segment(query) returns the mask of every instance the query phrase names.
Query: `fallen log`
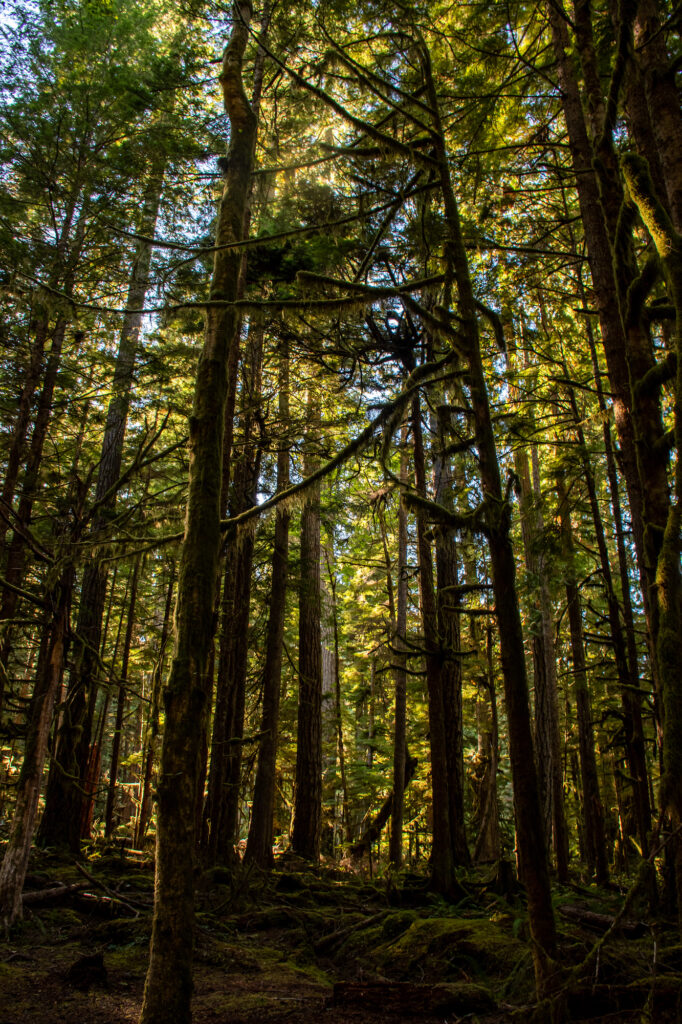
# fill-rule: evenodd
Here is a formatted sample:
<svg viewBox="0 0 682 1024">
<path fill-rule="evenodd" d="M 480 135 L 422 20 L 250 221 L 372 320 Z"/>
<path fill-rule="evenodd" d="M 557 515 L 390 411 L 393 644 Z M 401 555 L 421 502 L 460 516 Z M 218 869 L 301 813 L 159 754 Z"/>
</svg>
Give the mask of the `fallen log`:
<svg viewBox="0 0 682 1024">
<path fill-rule="evenodd" d="M 563 917 L 582 926 L 598 934 L 605 934 L 614 924 L 615 918 L 609 915 L 598 913 L 576 905 L 565 905 L 559 907 L 559 911 Z M 622 920 L 615 929 L 616 933 L 628 938 L 638 938 L 647 933 L 649 929 L 645 923 L 640 921 Z"/>
<path fill-rule="evenodd" d="M 490 1012 L 496 1010 L 496 1003 L 488 991 L 480 986 L 466 982 L 432 985 L 404 982 L 383 981 L 340 982 L 334 985 L 331 1005 L 344 1008 L 360 1008 L 365 1011 L 390 1016 L 403 1015 L 419 1017 L 425 1015 L 440 1016 L 446 1014 L 464 1015 Z"/>
<path fill-rule="evenodd" d="M 22 903 L 28 905 L 32 905 L 53 900 L 58 900 L 69 895 L 83 891 L 87 887 L 86 883 L 78 883 L 70 884 L 59 884 L 39 890 L 24 892 L 22 895 Z"/>
</svg>

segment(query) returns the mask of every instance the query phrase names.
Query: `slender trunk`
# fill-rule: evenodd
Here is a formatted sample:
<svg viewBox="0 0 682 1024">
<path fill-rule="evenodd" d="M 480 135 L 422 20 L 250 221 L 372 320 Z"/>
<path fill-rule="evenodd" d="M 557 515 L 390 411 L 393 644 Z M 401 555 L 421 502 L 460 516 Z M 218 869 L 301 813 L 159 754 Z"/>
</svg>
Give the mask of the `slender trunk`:
<svg viewBox="0 0 682 1024">
<path fill-rule="evenodd" d="M 248 638 L 254 535 L 248 530 L 231 541 L 225 562 L 220 643 L 216 689 L 216 708 L 214 716 L 207 798 L 204 810 L 204 850 L 209 860 L 228 863 L 234 858 L 238 827 L 243 730 L 248 658 Z M 244 372 L 242 395 L 242 435 L 233 473 L 234 477 L 229 500 L 230 513 L 234 516 L 255 504 L 260 467 L 261 445 L 254 435 L 260 402 L 263 340 L 263 322 L 254 317 L 250 325 Z"/>
<path fill-rule="evenodd" d="M 142 847 L 151 815 L 152 799 L 152 786 L 154 759 L 159 729 L 159 717 L 161 694 L 161 686 L 164 670 L 165 654 L 169 636 L 173 594 L 175 579 L 175 568 L 173 564 L 170 571 L 170 579 L 167 587 L 163 621 L 158 653 L 153 672 L 143 774 L 139 816 L 136 830 L 135 843 L 138 848 Z"/>
<path fill-rule="evenodd" d="M 30 420 L 33 397 L 41 378 L 44 350 L 49 334 L 49 317 L 46 311 L 39 306 L 36 315 L 34 330 L 35 336 L 30 349 L 29 362 L 19 400 L 18 412 L 14 424 L 7 462 L 7 466 L 0 499 L 0 554 L 4 554 L 6 534 L 11 522 L 9 517 L 25 447 Z M 4 558 L 0 556 L 0 565 L 4 562 Z"/>
<path fill-rule="evenodd" d="M 349 846 L 352 838 L 350 818 L 350 808 L 343 734 L 343 719 L 342 714 L 340 657 L 338 629 L 338 612 L 336 594 L 336 579 L 327 555 L 327 566 L 331 589 L 331 604 L 334 652 L 334 700 L 337 749 L 342 795 L 342 822 L 345 844 Z"/>
<path fill-rule="evenodd" d="M 546 840 L 553 848 L 558 880 L 564 884 L 568 879 L 569 840 L 565 814 L 559 721 L 559 704 L 552 604 L 550 593 L 548 555 L 538 543 L 544 529 L 539 462 L 537 446 L 532 444 L 529 460 L 527 451 L 519 447 L 515 450 L 514 462 L 521 489 L 520 514 L 526 571 L 532 583 L 529 589 L 533 602 L 531 621 L 535 723 L 534 734 Z M 516 359 L 516 345 L 512 335 L 508 339 L 508 362 L 511 367 Z"/>
<path fill-rule="evenodd" d="M 124 617 L 123 610 L 127 604 L 131 579 L 129 574 L 127 579 L 119 616 L 112 656 L 110 662 L 109 676 L 99 717 L 99 722 L 94 734 L 94 739 L 90 747 L 81 807 L 80 836 L 84 839 L 90 837 L 96 799 L 98 794 L 101 767 L 103 740 L 107 724 L 116 662 L 123 629 Z M 110 619 L 115 599 L 115 586 L 118 573 L 118 562 L 112 577 L 102 649 L 104 654 Z M 96 695 L 93 694 L 92 707 L 88 710 L 94 723 L 96 714 Z"/>
<path fill-rule="evenodd" d="M 622 628 L 618 600 L 615 592 L 605 534 L 598 502 L 596 484 L 574 392 L 570 387 L 569 398 L 575 423 L 583 471 L 594 526 L 601 571 L 605 587 L 609 624 L 622 705 L 625 739 L 625 751 L 633 792 L 637 830 L 643 856 L 648 856 L 648 834 L 651 824 L 641 706 L 637 693 L 639 681 L 637 676 L 632 674 L 625 636 Z"/>
<path fill-rule="evenodd" d="M 286 602 L 290 513 L 280 505 L 276 513 L 269 617 L 267 630 L 265 663 L 263 673 L 263 700 L 259 747 L 250 825 L 245 857 L 264 869 L 271 867 L 273 862 L 272 848 L 280 699 L 283 644 Z M 279 401 L 279 421 L 282 431 L 286 432 L 289 421 L 289 391 L 288 354 L 283 351 L 280 364 Z M 280 446 L 277 461 L 277 491 L 285 491 L 289 485 L 289 464 L 290 456 L 285 437 Z"/>
<path fill-rule="evenodd" d="M 432 792 L 433 830 L 431 861 L 431 882 L 434 888 L 444 896 L 454 897 L 460 894 L 461 888 L 456 878 L 451 826 L 448 761 L 448 737 L 446 731 L 446 717 L 438 635 L 437 606 L 433 575 L 433 562 L 426 515 L 420 510 L 417 514 L 417 547 L 428 695 L 428 713 Z M 414 444 L 415 485 L 418 494 L 424 497 L 426 493 L 426 480 L 420 405 L 416 397 L 412 405 L 412 428 Z"/>
<path fill-rule="evenodd" d="M 69 559 L 56 584 L 47 595 L 53 611 L 49 629 L 49 639 L 39 658 L 36 681 L 30 709 L 23 761 L 17 787 L 16 804 L 8 841 L 0 870 L 0 926 L 7 928 L 22 916 L 21 894 L 27 869 L 54 705 L 60 681 L 65 649 L 68 642 L 69 608 L 73 582 L 73 568 Z"/>
<path fill-rule="evenodd" d="M 477 698 L 476 713 L 479 739 L 475 788 L 476 792 L 475 817 L 477 828 L 477 836 L 474 853 L 474 863 L 499 862 L 501 855 L 501 843 L 499 825 L 499 804 L 497 788 L 497 775 L 499 760 L 499 736 L 497 702 L 493 658 L 493 626 L 488 626 L 486 633 L 486 670 L 479 678 L 479 686 L 487 691 L 488 699 L 481 699 L 480 690 Z"/>
<path fill-rule="evenodd" d="M 29 326 L 29 332 L 34 333 L 34 339 L 30 349 L 29 361 L 20 396 L 17 414 L 12 433 L 5 477 L 0 495 L 0 564 L 2 566 L 7 528 L 10 524 L 9 516 L 24 452 L 31 415 L 33 398 L 41 377 L 44 349 L 49 333 L 50 312 L 42 303 L 38 302 Z M 63 220 L 59 229 L 55 249 L 55 262 L 49 275 L 48 288 L 62 289 L 69 295 L 71 290 L 76 263 L 80 257 L 87 219 L 85 215 L 87 203 L 81 206 L 79 221 L 80 231 L 71 252 L 69 252 L 74 218 L 81 194 L 80 183 L 76 180 L 67 199 Z"/>
<path fill-rule="evenodd" d="M 676 357 L 673 438 L 677 454 L 674 476 L 674 499 L 670 505 L 656 565 L 656 595 L 659 629 L 656 640 L 663 723 L 663 770 L 660 795 L 661 809 L 671 815 L 674 824 L 679 825 L 682 819 L 682 678 L 680 671 L 682 660 L 682 575 L 680 569 L 680 535 L 682 528 L 682 373 L 682 237 L 676 230 L 661 203 L 656 200 L 646 161 L 629 153 L 621 159 L 630 195 L 656 247 L 664 272 L 669 294 L 675 309 L 674 352 Z M 678 835 L 673 843 L 679 924 L 682 933 L 682 841 Z"/>
<path fill-rule="evenodd" d="M 436 536 L 437 625 L 442 654 L 441 673 L 447 745 L 447 761 L 450 841 L 455 865 L 468 865 L 470 861 L 464 818 L 464 771 L 463 748 L 462 673 L 460 646 L 459 579 L 458 548 L 454 532 L 441 527 Z M 435 501 L 451 510 L 453 502 L 454 479 L 446 449 L 447 416 L 439 412 L 436 418 L 438 444 L 434 453 Z"/>
<path fill-rule="evenodd" d="M 128 677 L 129 660 L 133 635 L 141 559 L 139 556 L 135 562 L 132 573 L 127 619 L 117 700 L 116 716 L 112 746 L 109 782 L 105 812 L 105 836 L 109 837 L 112 831 L 117 780 Z"/>
<path fill-rule="evenodd" d="M 41 827 L 41 841 L 46 845 L 67 845 L 75 853 L 79 849 L 85 772 L 87 768 L 92 728 L 93 689 L 96 685 L 98 658 L 101 644 L 102 622 L 106 598 L 108 568 L 96 555 L 90 558 L 84 570 L 76 631 L 80 641 L 69 683 L 64 715 L 46 796 L 46 808 Z M 109 521 L 114 512 L 116 498 L 115 487 L 120 475 L 130 399 L 142 318 L 140 312 L 127 312 L 124 316 L 119 343 L 98 470 L 95 499 L 101 505 L 92 524 L 92 535 L 101 541 L 106 535 Z M 150 280 L 152 245 L 140 240 L 133 263 L 128 287 L 127 308 L 137 310 L 143 307 Z M 162 154 L 152 166 L 140 222 L 141 235 L 154 235 L 163 182 L 165 158 Z"/>
<path fill-rule="evenodd" d="M 401 499 L 398 508 L 398 538 L 397 595 L 393 643 L 395 700 L 393 750 L 393 798 L 389 847 L 389 861 L 397 867 L 401 867 L 402 857 L 407 735 L 407 668 L 406 645 L 408 591 L 407 552 L 407 514 Z M 405 420 L 401 433 L 401 446 L 400 479 L 404 486 L 408 483 L 407 424 Z"/>
<path fill-rule="evenodd" d="M 322 680 L 321 641 L 320 538 L 320 505 L 319 486 L 315 485 L 308 491 L 301 518 L 299 608 L 299 683 L 294 813 L 291 843 L 295 853 L 311 862 L 319 860 L 322 803 Z M 308 397 L 309 440 L 314 443 L 320 416 L 319 401 L 311 388 Z M 317 465 L 317 456 L 307 453 L 303 475 L 313 472 Z"/>
<path fill-rule="evenodd" d="M 594 874 L 597 884 L 607 884 L 609 875 L 606 855 L 604 815 L 597 770 L 591 703 L 588 683 L 584 649 L 581 602 L 573 564 L 574 548 L 568 497 L 563 474 L 557 476 L 557 488 L 563 549 L 566 565 L 565 571 L 567 604 L 568 609 L 578 730 L 587 860 L 589 871 Z"/>
<path fill-rule="evenodd" d="M 523 637 L 515 577 L 516 569 L 510 533 L 511 509 L 502 489 L 493 427 L 481 355 L 476 305 L 450 172 L 450 165 L 440 118 L 438 98 L 428 53 L 423 50 L 422 61 L 435 130 L 434 146 L 441 181 L 446 229 L 444 254 L 449 274 L 453 275 L 458 295 L 458 321 L 457 342 L 468 362 L 470 399 L 483 494 L 504 680 L 519 857 L 523 881 L 527 889 L 530 927 L 534 942 L 534 961 L 536 984 L 540 996 L 553 984 L 549 960 L 555 956 L 556 935 L 550 888 L 548 859 L 541 814 L 540 796 L 534 758 Z"/>
<path fill-rule="evenodd" d="M 54 393 L 60 364 L 67 323 L 66 318 L 59 316 L 52 335 L 52 343 L 46 366 L 44 381 L 38 404 L 16 518 L 11 542 L 9 546 L 6 569 L 4 575 L 6 580 L 15 587 L 20 587 L 24 577 L 26 558 L 26 542 L 22 531 L 30 528 L 34 502 L 38 493 L 43 449 L 51 417 Z M 0 661 L 7 667 L 10 658 L 12 621 L 19 599 L 16 591 L 5 589 L 0 607 L 0 620 L 3 624 L 3 633 L 0 648 Z"/>
</svg>

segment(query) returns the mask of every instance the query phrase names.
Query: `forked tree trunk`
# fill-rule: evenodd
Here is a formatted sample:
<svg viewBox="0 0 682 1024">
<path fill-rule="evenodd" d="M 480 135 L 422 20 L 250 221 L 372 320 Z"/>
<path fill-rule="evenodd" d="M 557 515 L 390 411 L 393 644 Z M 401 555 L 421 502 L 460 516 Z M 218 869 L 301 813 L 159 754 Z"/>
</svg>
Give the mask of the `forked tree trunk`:
<svg viewBox="0 0 682 1024">
<path fill-rule="evenodd" d="M 192 965 L 194 922 L 195 827 L 202 739 L 205 734 L 210 701 L 209 663 L 213 637 L 213 616 L 221 548 L 220 497 L 228 355 L 235 340 L 240 316 L 232 303 L 237 298 L 240 261 L 239 249 L 221 248 L 215 251 L 212 283 L 205 318 L 204 344 L 198 366 L 190 428 L 189 490 L 178 586 L 175 657 L 164 698 L 165 723 L 159 776 L 155 900 L 150 956 L 141 1016 L 142 1024 L 189 1024 L 191 1017 Z M 225 108 L 231 128 L 225 180 L 218 215 L 216 243 L 220 247 L 241 240 L 249 194 L 257 124 L 242 85 L 242 61 L 249 35 L 252 7 L 247 0 L 235 7 L 231 37 L 224 54 L 221 78 Z"/>
</svg>

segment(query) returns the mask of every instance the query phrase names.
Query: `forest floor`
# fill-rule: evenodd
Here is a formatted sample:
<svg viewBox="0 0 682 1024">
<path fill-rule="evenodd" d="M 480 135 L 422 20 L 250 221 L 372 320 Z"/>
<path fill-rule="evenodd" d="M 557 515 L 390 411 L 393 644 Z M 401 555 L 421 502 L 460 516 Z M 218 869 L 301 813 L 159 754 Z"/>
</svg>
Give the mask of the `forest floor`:
<svg viewBox="0 0 682 1024">
<path fill-rule="evenodd" d="M 194 1013 L 195 1024 L 352 1024 L 401 1024 L 418 1020 L 496 1024 L 503 1021 L 530 1020 L 533 1000 L 532 958 L 522 893 L 501 895 L 489 869 L 462 879 L 469 896 L 454 907 L 428 891 L 424 877 L 414 874 L 368 880 L 332 867 L 314 872 L 291 862 L 266 877 L 255 871 L 214 869 L 201 876 L 198 900 Z M 153 869 L 151 861 L 113 852 L 93 853 L 78 864 L 36 852 L 28 879 L 25 921 L 0 942 L 0 1024 L 115 1024 L 137 1021 L 145 976 L 153 896 Z M 679 1022 L 682 985 L 679 936 L 672 921 L 649 919 L 637 901 L 579 977 L 568 978 L 573 967 L 583 962 L 623 903 L 624 893 L 577 885 L 556 889 L 555 902 L 560 930 L 559 959 L 566 1019 L 587 1022 Z M 40 897 L 57 885 L 78 886 L 45 899 Z M 550 1021 L 548 1008 L 535 1019 Z"/>
</svg>

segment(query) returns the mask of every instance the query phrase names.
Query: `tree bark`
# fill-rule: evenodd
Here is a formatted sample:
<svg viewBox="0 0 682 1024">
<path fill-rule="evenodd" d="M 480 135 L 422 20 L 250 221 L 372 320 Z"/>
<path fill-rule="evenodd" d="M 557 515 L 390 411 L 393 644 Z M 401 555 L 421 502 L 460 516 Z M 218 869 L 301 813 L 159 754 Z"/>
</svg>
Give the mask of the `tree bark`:
<svg viewBox="0 0 682 1024">
<path fill-rule="evenodd" d="M 141 566 L 141 557 L 138 556 L 133 566 L 127 618 L 117 699 L 116 715 L 111 754 L 109 783 L 105 811 L 105 836 L 109 837 L 112 831 L 117 780 L 128 678 L 128 670 L 133 634 L 139 577 Z"/>
<path fill-rule="evenodd" d="M 448 739 L 446 728 L 445 696 L 441 669 L 442 655 L 439 645 L 436 592 L 434 587 L 432 551 L 428 533 L 427 518 L 424 512 L 417 511 L 417 545 L 421 606 L 428 694 L 428 711 L 433 817 L 431 862 L 431 883 L 436 891 L 449 898 L 461 896 L 461 887 L 457 881 L 455 869 L 454 843 L 452 838 L 451 803 L 449 790 Z M 415 487 L 419 495 L 426 497 L 426 479 L 420 404 L 417 396 L 412 402 L 412 428 L 414 447 Z"/>
<path fill-rule="evenodd" d="M 0 926 L 6 929 L 22 916 L 21 896 L 27 869 L 54 706 L 60 682 L 65 649 L 68 642 L 69 611 L 73 580 L 73 566 L 67 556 L 66 566 L 61 572 L 58 581 L 47 595 L 52 612 L 51 622 L 45 625 L 50 635 L 39 659 L 35 686 L 30 708 L 24 756 L 17 787 L 16 801 L 9 839 L 0 868 Z"/>
<path fill-rule="evenodd" d="M 157 657 L 152 679 L 150 705 L 146 741 L 139 816 L 136 830 L 135 843 L 138 848 L 142 848 L 151 814 L 152 800 L 152 783 L 155 752 L 159 729 L 159 716 L 161 692 L 161 683 L 164 671 L 164 662 L 170 627 L 173 594 L 175 581 L 175 565 L 171 565 L 170 578 L 167 587 L 163 621 Z"/>
<path fill-rule="evenodd" d="M 540 797 L 533 749 L 523 637 L 515 578 L 516 568 L 510 533 L 510 506 L 502 490 L 494 432 L 481 356 L 477 310 L 450 172 L 450 164 L 440 117 L 438 99 L 428 52 L 423 49 L 422 62 L 434 127 L 434 146 L 442 189 L 446 230 L 444 244 L 444 255 L 449 274 L 453 276 L 458 296 L 458 330 L 454 332 L 447 321 L 442 321 L 444 329 L 458 346 L 468 365 L 470 398 L 484 504 L 504 680 L 519 857 L 522 878 L 528 893 L 529 920 L 532 937 L 536 987 L 540 996 L 552 985 L 551 959 L 556 953 L 556 936 L 551 897 L 547 851 L 542 823 Z"/>
<path fill-rule="evenodd" d="M 263 869 L 271 868 L 273 861 L 272 842 L 275 793 L 282 660 L 287 583 L 290 512 L 281 505 L 276 512 L 269 616 L 266 640 L 266 653 L 263 674 L 263 699 L 259 747 L 250 823 L 245 859 L 253 862 Z M 277 491 L 285 491 L 289 485 L 289 450 L 286 437 L 289 421 L 289 385 L 288 354 L 285 349 L 280 358 L 279 403 L 279 424 L 283 434 L 277 457 Z"/>
<path fill-rule="evenodd" d="M 563 473 L 557 475 L 557 489 L 565 566 L 566 592 L 570 630 L 575 695 L 578 726 L 579 746 L 587 861 L 590 872 L 594 874 L 597 884 L 604 885 L 608 882 L 609 874 L 606 854 L 604 812 L 600 791 L 595 752 L 595 745 L 590 695 L 588 685 L 584 648 L 581 604 L 574 566 L 574 547 L 568 498 Z"/>
<path fill-rule="evenodd" d="M 319 484 L 306 491 L 306 500 L 301 516 L 299 610 L 299 683 L 294 811 L 291 845 L 294 852 L 305 859 L 315 862 L 319 859 L 321 830 L 322 797 L 322 685 L 320 555 L 320 503 Z M 311 388 L 308 395 L 309 442 L 315 440 L 320 416 L 319 399 Z M 317 466 L 317 456 L 307 452 L 303 475 L 311 474 Z"/>
<path fill-rule="evenodd" d="M 235 341 L 240 316 L 231 304 L 237 297 L 240 260 L 238 249 L 216 249 L 209 305 L 206 310 L 204 344 L 198 367 L 190 429 L 189 490 L 178 586 L 175 656 L 164 698 L 166 715 L 159 777 L 155 903 L 149 963 L 141 1016 L 141 1024 L 190 1024 L 193 964 L 195 827 L 200 761 L 198 754 L 205 731 L 210 699 L 209 663 L 213 634 L 213 616 L 221 546 L 220 499 L 224 420 L 229 352 Z M 223 57 L 221 80 L 225 107 L 231 126 L 230 144 L 216 232 L 217 247 L 241 240 L 253 162 L 257 122 L 246 97 L 242 82 L 242 64 L 252 11 L 248 1 L 235 6 L 231 37 Z"/>
<path fill-rule="evenodd" d="M 398 868 L 402 865 L 402 856 L 407 740 L 407 669 L 406 646 L 408 592 L 407 551 L 408 544 L 407 529 L 407 513 L 400 495 L 398 511 L 398 553 L 395 622 L 393 643 L 395 698 L 393 752 L 393 797 L 389 846 L 389 861 Z M 407 484 L 408 471 L 407 424 L 405 420 L 401 433 L 401 448 L 400 479 L 403 486 Z"/>
</svg>

